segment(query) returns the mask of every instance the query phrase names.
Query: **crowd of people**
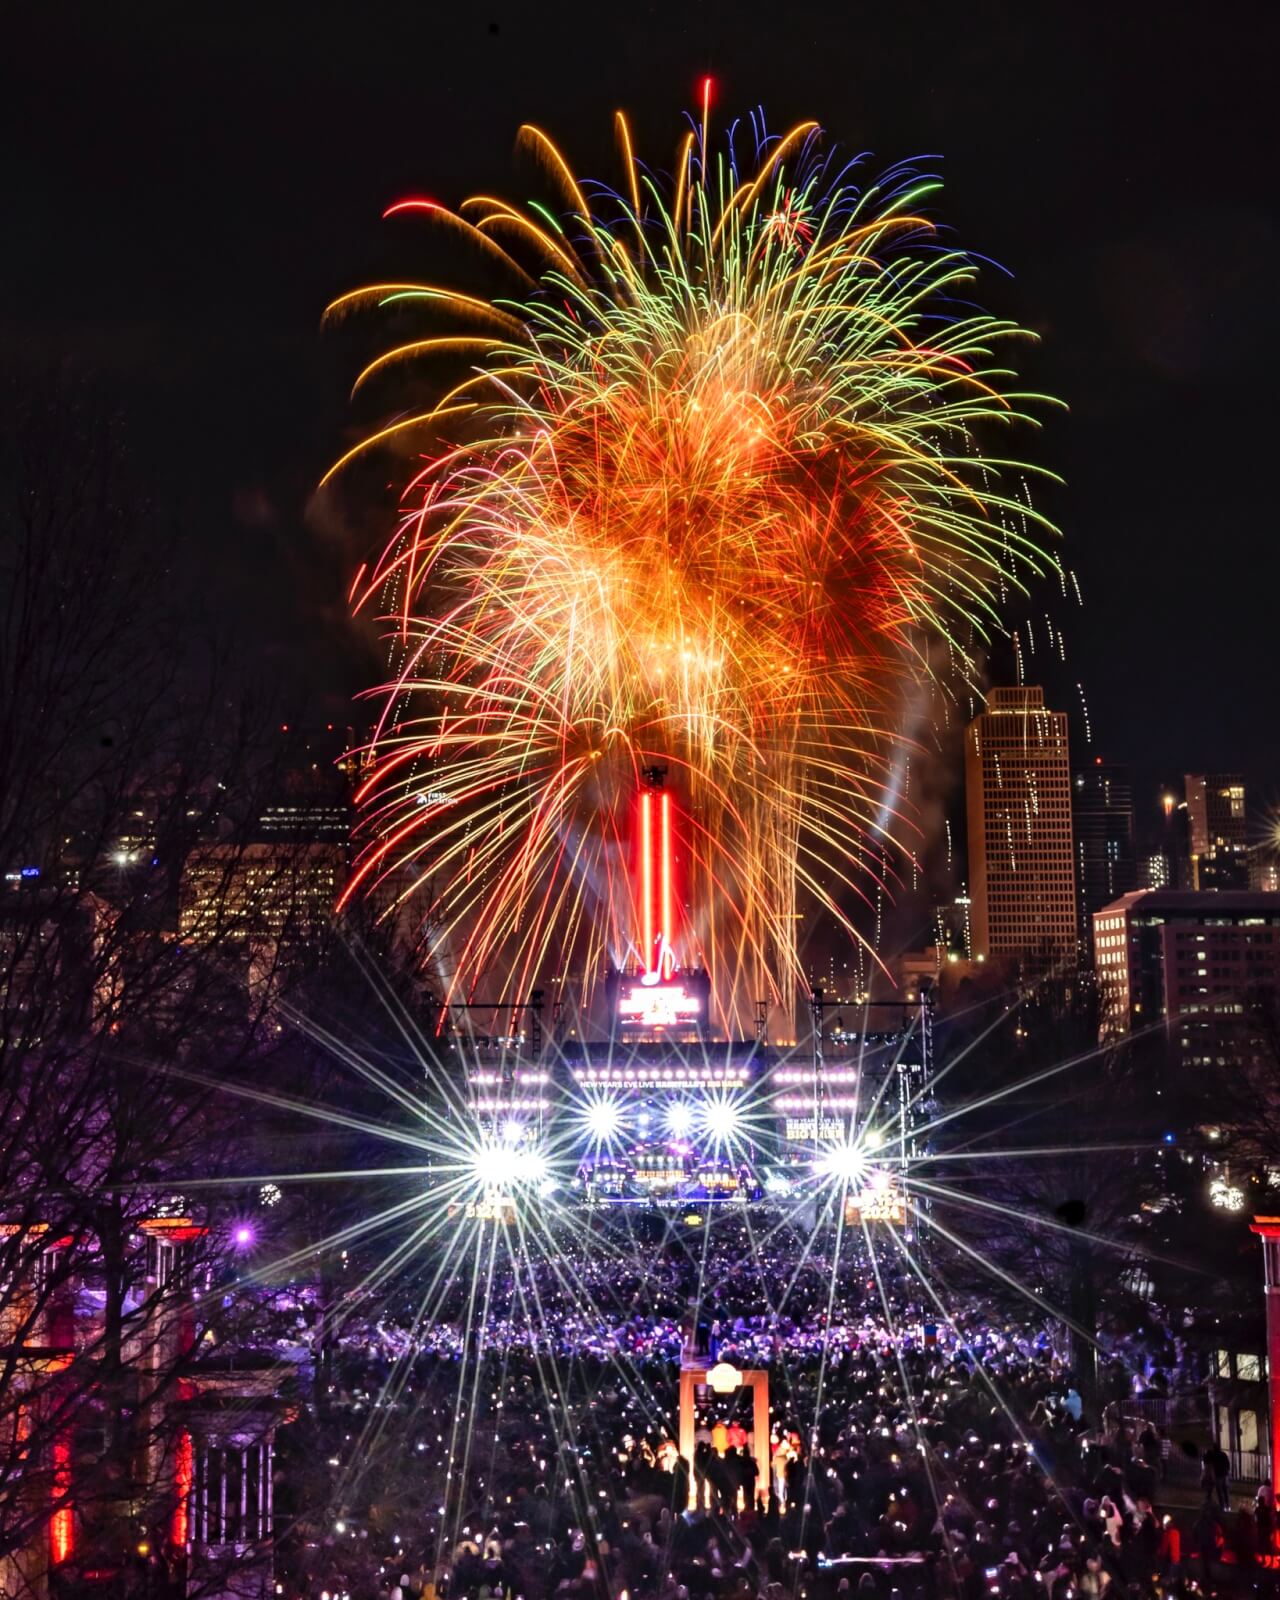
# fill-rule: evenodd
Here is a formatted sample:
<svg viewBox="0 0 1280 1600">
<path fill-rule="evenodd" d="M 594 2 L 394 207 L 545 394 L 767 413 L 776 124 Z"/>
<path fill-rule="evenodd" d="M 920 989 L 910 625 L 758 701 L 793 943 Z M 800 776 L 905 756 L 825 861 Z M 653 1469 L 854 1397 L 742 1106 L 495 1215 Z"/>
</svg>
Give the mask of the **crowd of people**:
<svg viewBox="0 0 1280 1600">
<path fill-rule="evenodd" d="M 1212 1452 L 1171 1504 L 1164 1442 L 1152 1426 L 1101 1426 L 1087 1415 L 1062 1351 L 1043 1327 L 1010 1325 L 973 1298 L 950 1314 L 880 1263 L 856 1259 L 840 1275 L 817 1253 L 797 1269 L 780 1243 L 775 1260 L 730 1238 L 696 1251 L 566 1256 L 552 1268 L 513 1261 L 487 1279 L 479 1308 L 473 1283 L 428 1320 L 405 1318 L 344 1331 L 337 1373 L 343 1405 L 371 1413 L 392 1393 L 418 1440 L 419 1509 L 404 1516 L 376 1505 L 365 1513 L 391 1600 L 784 1600 L 951 1600 L 1064 1600 L 1232 1590 L 1269 1582 L 1277 1531 L 1268 1493 L 1234 1511 Z M 699 1389 L 693 1452 L 680 1454 L 677 1392 L 682 1359 L 768 1373 L 771 1427 L 767 1442 L 754 1437 L 750 1391 Z M 1135 1369 L 1159 1388 L 1175 1353 L 1156 1338 L 1103 1368 L 1099 1404 L 1132 1392 Z M 360 1460 L 370 1432 L 352 1436 Z"/>
</svg>

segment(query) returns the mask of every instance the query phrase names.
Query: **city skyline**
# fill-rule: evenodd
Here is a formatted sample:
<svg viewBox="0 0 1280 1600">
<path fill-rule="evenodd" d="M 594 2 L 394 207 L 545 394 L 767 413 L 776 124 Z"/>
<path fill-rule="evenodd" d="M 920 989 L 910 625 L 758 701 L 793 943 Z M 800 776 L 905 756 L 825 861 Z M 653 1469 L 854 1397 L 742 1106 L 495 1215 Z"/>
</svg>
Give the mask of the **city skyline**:
<svg viewBox="0 0 1280 1600">
<path fill-rule="evenodd" d="M 390 3 L 116 12 L 58 0 L 11 17 L 0 135 L 13 153 L 0 315 L 0 1600 L 1180 1600 L 1269 1600 L 1280 1559 L 1280 761 L 1271 708 L 1278 569 L 1268 539 L 1274 248 L 1280 231 L 1268 156 L 1276 9 L 914 1 L 873 15 L 818 1 L 454 9 Z"/>
</svg>

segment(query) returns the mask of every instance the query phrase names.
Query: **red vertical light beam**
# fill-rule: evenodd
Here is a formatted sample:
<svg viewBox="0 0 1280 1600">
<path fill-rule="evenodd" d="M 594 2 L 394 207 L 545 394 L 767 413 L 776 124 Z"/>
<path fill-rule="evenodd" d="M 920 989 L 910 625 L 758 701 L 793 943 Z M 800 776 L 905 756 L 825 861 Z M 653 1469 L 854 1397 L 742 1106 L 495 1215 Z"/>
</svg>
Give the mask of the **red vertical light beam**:
<svg viewBox="0 0 1280 1600">
<path fill-rule="evenodd" d="M 652 835 L 651 794 L 646 790 L 641 793 L 641 862 L 642 942 L 644 969 L 647 974 L 653 970 L 654 941 L 653 907 Z"/>
<path fill-rule="evenodd" d="M 662 974 L 664 978 L 670 978 L 674 965 L 674 934 L 673 919 L 671 797 L 665 790 L 661 798 L 661 936 L 663 943 Z"/>
<path fill-rule="evenodd" d="M 66 1499 L 70 1492 L 72 1480 L 71 1445 L 68 1438 L 61 1436 L 54 1440 L 52 1449 L 53 1461 L 53 1493 L 59 1508 L 54 1512 L 50 1522 L 50 1552 L 52 1564 L 57 1565 L 69 1559 L 74 1548 L 74 1510 Z"/>
<path fill-rule="evenodd" d="M 171 1539 L 174 1546 L 183 1547 L 189 1542 L 190 1498 L 193 1482 L 193 1448 L 191 1434 L 184 1430 L 178 1440 L 175 1463 L 175 1485 L 177 1496 L 172 1522 Z"/>
</svg>

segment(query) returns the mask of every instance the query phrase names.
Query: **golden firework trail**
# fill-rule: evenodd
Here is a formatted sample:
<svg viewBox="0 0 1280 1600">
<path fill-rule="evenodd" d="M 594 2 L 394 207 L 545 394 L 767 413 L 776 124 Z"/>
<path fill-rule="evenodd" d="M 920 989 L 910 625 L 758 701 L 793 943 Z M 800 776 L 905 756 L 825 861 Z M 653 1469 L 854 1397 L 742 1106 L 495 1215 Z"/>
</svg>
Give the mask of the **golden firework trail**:
<svg viewBox="0 0 1280 1600">
<path fill-rule="evenodd" d="M 709 90 L 668 182 L 638 162 L 625 116 L 616 117 L 624 180 L 617 191 L 581 181 L 541 129 L 520 130 L 556 196 L 554 205 L 477 196 L 451 211 L 431 200 L 402 200 L 388 213 L 420 215 L 475 246 L 486 271 L 506 274 L 511 292 L 491 299 L 420 281 L 373 284 L 334 301 L 329 316 L 377 306 L 423 317 L 419 334 L 384 351 L 359 374 L 358 388 L 408 364 L 468 361 L 467 374 L 355 444 L 328 476 L 383 446 L 411 447 L 422 458 L 405 486 L 393 538 L 353 585 L 353 608 L 387 619 L 393 662 L 361 792 L 363 850 L 347 896 L 375 886 L 421 897 L 431 929 L 430 956 L 449 998 L 512 998 L 570 966 L 588 976 L 640 957 L 631 864 L 632 798 L 645 768 L 665 765 L 682 814 L 681 913 L 665 933 L 681 964 L 710 966 L 727 1026 L 763 995 L 788 1012 L 803 974 L 797 934 L 802 914 L 825 913 L 853 932 L 849 910 L 910 820 L 897 814 L 891 771 L 933 661 L 947 656 L 962 679 L 1011 591 L 1053 562 L 1036 537 L 1054 530 L 1028 503 L 1025 465 L 987 448 L 1007 427 L 1032 423 L 1038 397 L 1020 392 L 1003 351 L 1028 333 L 973 306 L 976 259 L 947 242 L 925 213 L 938 181 L 904 166 L 864 184 L 857 164 L 840 164 L 810 121 L 777 139 L 752 122 L 750 162 L 740 163 L 741 126 L 715 151 L 708 141 Z"/>
</svg>

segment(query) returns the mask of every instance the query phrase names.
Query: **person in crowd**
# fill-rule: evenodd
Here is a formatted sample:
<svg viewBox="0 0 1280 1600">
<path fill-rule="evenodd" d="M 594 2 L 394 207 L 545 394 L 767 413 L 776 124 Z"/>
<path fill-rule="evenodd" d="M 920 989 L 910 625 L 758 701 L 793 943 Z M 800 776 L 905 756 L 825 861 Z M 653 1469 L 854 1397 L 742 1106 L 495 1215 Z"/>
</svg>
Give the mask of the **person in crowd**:
<svg viewBox="0 0 1280 1600">
<path fill-rule="evenodd" d="M 1264 1556 L 1274 1553 L 1276 1549 L 1276 1523 L 1274 1497 L 1271 1484 L 1263 1484 L 1257 1490 L 1254 1507 L 1254 1518 L 1259 1552 Z"/>
<path fill-rule="evenodd" d="M 1147 1420 L 1138 1436 L 1137 1443 L 1138 1454 L 1147 1466 L 1158 1475 L 1163 1474 L 1163 1444 L 1158 1431 L 1151 1422 Z"/>
<path fill-rule="evenodd" d="M 1207 1495 L 1213 1498 L 1220 1510 L 1227 1511 L 1230 1505 L 1229 1487 L 1230 1459 L 1222 1447 L 1214 1441 L 1202 1455 L 1202 1485 Z"/>
</svg>

